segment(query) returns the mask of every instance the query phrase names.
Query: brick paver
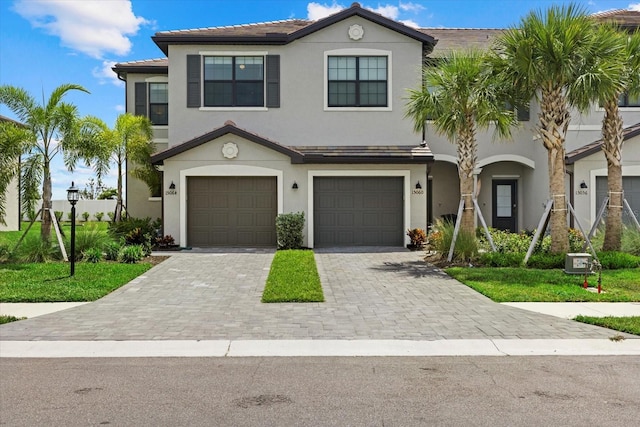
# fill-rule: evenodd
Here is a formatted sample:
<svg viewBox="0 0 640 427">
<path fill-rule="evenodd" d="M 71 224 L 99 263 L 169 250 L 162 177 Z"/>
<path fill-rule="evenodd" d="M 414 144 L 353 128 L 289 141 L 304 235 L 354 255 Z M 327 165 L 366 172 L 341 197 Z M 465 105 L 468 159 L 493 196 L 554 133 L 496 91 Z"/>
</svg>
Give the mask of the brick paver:
<svg viewBox="0 0 640 427">
<path fill-rule="evenodd" d="M 63 311 L 0 326 L 0 337 L 4 340 L 48 340 L 249 339 L 398 339 L 421 340 L 456 339 L 534 339 L 609 338 L 613 332 L 601 328 L 497 304 L 423 262 L 421 253 L 402 250 L 316 250 L 316 258 L 326 301 L 321 303 L 262 304 L 260 300 L 274 251 L 245 251 L 210 253 L 179 253 L 99 301 Z"/>
</svg>

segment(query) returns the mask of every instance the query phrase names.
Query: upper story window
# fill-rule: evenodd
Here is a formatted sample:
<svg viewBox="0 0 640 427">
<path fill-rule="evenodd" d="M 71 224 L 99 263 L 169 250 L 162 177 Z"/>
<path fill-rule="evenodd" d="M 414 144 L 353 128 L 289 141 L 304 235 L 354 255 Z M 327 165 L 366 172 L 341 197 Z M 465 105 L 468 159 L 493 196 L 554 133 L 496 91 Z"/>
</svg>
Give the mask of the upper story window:
<svg viewBox="0 0 640 427">
<path fill-rule="evenodd" d="M 168 125 L 168 83 L 149 83 L 149 118 L 154 125 Z"/>
<path fill-rule="evenodd" d="M 143 82 L 136 82 L 134 92 L 134 104 L 135 102 L 134 114 L 148 117 L 153 125 L 158 126 L 164 126 L 168 125 L 168 84 L 165 77 L 152 77 Z"/>
<path fill-rule="evenodd" d="M 260 56 L 204 56 L 204 107 L 264 107 L 264 57 Z"/>
<path fill-rule="evenodd" d="M 388 58 L 384 56 L 329 56 L 327 62 L 328 94 L 327 107 L 388 107 Z"/>
<path fill-rule="evenodd" d="M 619 99 L 618 104 L 621 107 L 640 107 L 640 96 L 631 96 L 628 94 L 622 94 Z"/>
</svg>

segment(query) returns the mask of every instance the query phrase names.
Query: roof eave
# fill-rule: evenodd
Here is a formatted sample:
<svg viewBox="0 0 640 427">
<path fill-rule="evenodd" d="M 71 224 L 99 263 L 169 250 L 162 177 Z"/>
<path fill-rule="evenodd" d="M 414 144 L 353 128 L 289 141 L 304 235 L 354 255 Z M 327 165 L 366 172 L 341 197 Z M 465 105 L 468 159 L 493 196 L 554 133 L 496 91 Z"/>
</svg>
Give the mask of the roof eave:
<svg viewBox="0 0 640 427">
<path fill-rule="evenodd" d="M 161 50 L 167 55 L 169 45 L 205 45 L 211 44 L 222 45 L 283 45 L 289 43 L 289 39 L 288 35 L 279 33 L 274 33 L 261 36 L 214 36 L 192 35 L 158 35 L 152 36 L 152 39 Z"/>
</svg>

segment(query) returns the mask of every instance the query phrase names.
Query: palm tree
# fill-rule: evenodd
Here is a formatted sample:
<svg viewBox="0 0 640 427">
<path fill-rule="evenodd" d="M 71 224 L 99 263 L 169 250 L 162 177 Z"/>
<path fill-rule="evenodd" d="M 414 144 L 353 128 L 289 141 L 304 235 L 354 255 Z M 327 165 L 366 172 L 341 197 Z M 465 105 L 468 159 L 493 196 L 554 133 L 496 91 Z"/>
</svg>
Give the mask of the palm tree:
<svg viewBox="0 0 640 427">
<path fill-rule="evenodd" d="M 608 26 L 603 26 L 602 33 L 607 37 L 615 38 L 624 47 L 619 55 L 613 59 L 617 62 L 612 66 L 617 66 L 621 72 L 612 75 L 613 81 L 604 86 L 598 93 L 598 101 L 603 105 L 605 112 L 602 127 L 603 143 L 602 147 L 607 163 L 608 174 L 607 181 L 608 185 L 609 203 L 606 220 L 603 250 L 608 251 L 617 251 L 621 249 L 623 192 L 622 173 L 623 121 L 619 108 L 618 100 L 625 92 L 629 96 L 640 96 L 640 33 L 629 34 Z"/>
<path fill-rule="evenodd" d="M 435 131 L 440 135 L 444 135 L 457 146 L 460 193 L 466 205 L 461 219 L 461 229 L 470 233 L 474 233 L 475 221 L 473 175 L 477 160 L 477 148 L 476 133 L 478 129 L 486 129 L 493 124 L 498 135 L 505 138 L 511 136 L 511 126 L 517 123 L 513 110 L 506 108 L 505 101 L 506 90 L 501 81 L 493 78 L 485 62 L 485 55 L 478 51 L 452 52 L 440 61 L 425 64 L 423 68 L 423 84 L 421 88 L 409 90 L 409 100 L 405 116 L 412 117 L 415 131 L 422 131 L 428 119 L 432 120 Z"/>
<path fill-rule="evenodd" d="M 37 188 L 41 184 L 42 209 L 41 238 L 45 241 L 50 241 L 51 218 L 50 213 L 52 196 L 50 163 L 55 156 L 61 152 L 65 155 L 81 145 L 78 139 L 81 134 L 80 128 L 82 124 L 75 106 L 63 101 L 64 96 L 71 91 L 76 90 L 88 93 L 86 89 L 81 86 L 73 84 L 64 84 L 54 89 L 48 100 L 40 104 L 29 94 L 24 89 L 9 85 L 0 85 L 0 104 L 6 105 L 24 125 L 27 131 L 22 137 L 13 140 L 12 151 L 14 155 L 16 144 L 21 146 L 17 149 L 25 156 L 22 161 L 21 168 L 22 177 L 21 182 L 22 199 L 27 210 L 33 210 L 35 202 L 39 195 Z M 9 139 L 2 142 L 9 144 Z"/>
<path fill-rule="evenodd" d="M 129 171 L 133 177 L 137 178 L 146 183 L 152 192 L 160 184 L 156 166 L 151 164 L 150 158 L 154 151 L 152 122 L 145 116 L 136 116 L 126 113 L 118 116 L 114 128 L 110 130 L 105 123 L 98 123 L 102 130 L 101 145 L 94 156 L 94 167 L 99 178 L 108 171 L 112 163 L 117 164 L 117 201 L 114 216 L 114 222 L 120 221 L 122 217 L 123 205 L 123 179 L 125 162 L 129 160 Z"/>
<path fill-rule="evenodd" d="M 5 219 L 6 215 L 6 199 L 7 189 L 11 182 L 18 176 L 19 172 L 20 157 L 24 151 L 24 141 L 27 141 L 31 135 L 29 131 L 15 122 L 1 120 L 0 123 L 0 223 L 6 225 Z"/>
<path fill-rule="evenodd" d="M 509 29 L 497 38 L 494 50 L 494 66 L 522 97 L 529 98 L 536 97 L 540 105 L 539 121 L 537 131 L 548 155 L 549 195 L 554 203 L 550 218 L 551 252 L 558 253 L 567 252 L 569 247 L 568 240 L 567 209 L 565 191 L 565 140 L 571 118 L 570 111 L 572 107 L 582 112 L 587 111 L 593 98 L 593 90 L 602 78 L 602 74 L 611 71 L 593 66 L 598 61 L 602 64 L 617 52 L 615 45 L 610 39 L 598 39 L 595 24 L 581 7 L 572 4 L 567 6 L 552 6 L 547 11 L 532 11 L 522 19 L 519 27 Z"/>
</svg>

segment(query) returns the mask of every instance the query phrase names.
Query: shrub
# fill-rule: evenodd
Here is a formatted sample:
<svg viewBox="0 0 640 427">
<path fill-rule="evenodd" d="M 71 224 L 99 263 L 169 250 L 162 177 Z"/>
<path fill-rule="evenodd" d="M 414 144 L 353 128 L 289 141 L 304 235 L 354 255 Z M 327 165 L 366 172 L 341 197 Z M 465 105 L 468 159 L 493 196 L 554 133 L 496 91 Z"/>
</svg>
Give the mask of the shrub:
<svg viewBox="0 0 640 427">
<path fill-rule="evenodd" d="M 407 229 L 407 236 L 409 236 L 411 241 L 410 245 L 417 248 L 421 247 L 425 244 L 427 236 L 424 230 L 420 228 L 416 228 L 412 229 Z"/>
<path fill-rule="evenodd" d="M 105 259 L 108 260 L 114 261 L 118 260 L 118 255 L 123 246 L 119 243 L 115 241 L 111 241 L 106 243 L 103 247 L 105 254 Z"/>
<path fill-rule="evenodd" d="M 640 257 L 635 255 L 623 252 L 599 252 L 597 255 L 603 269 L 615 269 L 632 268 L 636 268 L 640 267 Z"/>
<path fill-rule="evenodd" d="M 154 235 L 155 238 L 155 228 L 150 217 L 140 218 L 129 217 L 119 222 L 109 224 L 108 231 L 109 229 L 109 234 L 115 238 L 125 238 L 130 233 L 136 229 L 140 229 L 139 233 L 141 236 L 145 234 Z M 131 237 L 138 233 L 136 231 Z M 114 215 L 109 211 L 110 216 Z"/>
<path fill-rule="evenodd" d="M 16 250 L 16 257 L 18 261 L 26 263 L 41 263 L 50 261 L 60 259 L 60 252 L 59 247 L 51 242 L 46 242 L 42 240 L 39 234 L 37 235 L 27 235 L 27 236 Z"/>
<path fill-rule="evenodd" d="M 303 237 L 302 232 L 304 225 L 304 212 L 281 214 L 276 217 L 276 225 L 277 243 L 278 249 L 298 249 L 302 247 Z"/>
<path fill-rule="evenodd" d="M 13 261 L 13 255 L 8 244 L 0 244 L 0 263 L 7 263 Z"/>
<path fill-rule="evenodd" d="M 73 217 L 71 212 L 68 212 L 67 215 L 68 221 L 72 221 Z"/>
<path fill-rule="evenodd" d="M 76 233 L 75 242 L 76 260 L 81 260 L 84 252 L 89 249 L 103 247 L 110 239 L 108 235 L 107 235 L 97 227 L 88 226 L 86 227 L 82 227 L 82 230 Z M 68 250 L 70 250 L 70 238 L 64 243 Z"/>
<path fill-rule="evenodd" d="M 634 227 L 624 227 L 622 237 L 622 242 L 621 246 L 623 251 L 640 257 L 640 230 Z"/>
<path fill-rule="evenodd" d="M 560 269 L 564 268 L 565 264 L 565 254 L 538 253 L 536 255 L 535 253 L 528 259 L 527 266 L 531 268 L 544 269 Z"/>
<path fill-rule="evenodd" d="M 111 223 L 113 223 L 115 218 L 115 213 L 113 212 L 107 212 L 107 214 Z"/>
<path fill-rule="evenodd" d="M 121 248 L 118 255 L 118 260 L 122 263 L 136 263 L 144 258 L 144 250 L 142 245 L 129 245 Z"/>
<path fill-rule="evenodd" d="M 82 217 L 84 222 L 88 222 L 90 215 L 90 213 L 85 211 L 85 212 L 82 213 Z"/>
<path fill-rule="evenodd" d="M 587 242 L 583 235 L 580 231 L 576 229 L 570 228 L 568 234 L 569 232 L 569 249 L 570 253 L 581 252 L 584 244 Z"/>
<path fill-rule="evenodd" d="M 479 260 L 482 265 L 489 267 L 519 267 L 524 259 L 525 253 L 519 253 L 507 252 L 503 253 L 497 252 L 485 252 L 479 256 Z"/>
<path fill-rule="evenodd" d="M 155 241 L 155 243 L 158 247 L 162 248 L 166 248 L 175 245 L 175 241 L 173 237 L 171 235 L 167 235 L 163 237 L 157 237 Z"/>
<path fill-rule="evenodd" d="M 103 256 L 102 250 L 98 248 L 94 247 L 86 250 L 82 252 L 82 257 L 86 262 L 93 263 L 97 263 L 101 261 Z"/>
<path fill-rule="evenodd" d="M 453 223 L 446 221 L 436 220 L 436 232 L 430 234 L 430 242 L 439 253 L 444 254 L 448 254 L 451 244 L 455 227 Z M 460 230 L 456 242 L 454 250 L 454 257 L 457 259 L 468 260 L 473 258 L 478 253 L 478 247 L 475 233 L 470 233 Z"/>
<path fill-rule="evenodd" d="M 62 211 L 54 211 L 54 215 L 58 223 L 60 223 L 62 220 L 64 212 Z"/>
<path fill-rule="evenodd" d="M 95 216 L 96 220 L 99 222 L 101 222 L 104 215 L 104 213 L 102 212 L 96 212 L 94 216 Z"/>
</svg>

